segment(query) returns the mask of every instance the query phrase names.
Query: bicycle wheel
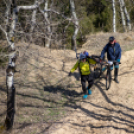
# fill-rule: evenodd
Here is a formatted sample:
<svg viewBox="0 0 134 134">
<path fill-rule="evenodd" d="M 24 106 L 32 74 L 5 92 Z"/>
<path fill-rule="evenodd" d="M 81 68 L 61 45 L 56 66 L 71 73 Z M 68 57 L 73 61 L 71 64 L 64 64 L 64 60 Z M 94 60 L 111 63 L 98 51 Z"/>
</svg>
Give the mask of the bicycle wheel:
<svg viewBox="0 0 134 134">
<path fill-rule="evenodd" d="M 110 67 L 108 67 L 106 77 L 106 90 L 108 90 L 110 88 L 111 84 L 111 72 Z"/>
</svg>

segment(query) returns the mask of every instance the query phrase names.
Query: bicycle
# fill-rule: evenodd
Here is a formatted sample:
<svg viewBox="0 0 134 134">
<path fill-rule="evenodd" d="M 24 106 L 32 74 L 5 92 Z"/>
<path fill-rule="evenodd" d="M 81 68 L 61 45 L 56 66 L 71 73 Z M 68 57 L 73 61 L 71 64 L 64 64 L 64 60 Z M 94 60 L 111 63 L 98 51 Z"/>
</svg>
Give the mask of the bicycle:
<svg viewBox="0 0 134 134">
<path fill-rule="evenodd" d="M 95 58 L 99 59 L 100 63 L 99 61 L 100 65 L 100 67 L 97 67 L 95 64 L 94 69 L 94 76 L 97 80 L 97 78 L 101 78 L 101 74 L 102 75 L 105 71 L 106 70 L 107 70 L 106 75 L 103 76 L 105 77 L 102 77 L 103 78 L 106 80 L 106 90 L 108 90 L 111 86 L 111 82 L 112 78 L 111 73 L 111 66 L 116 63 L 118 62 L 116 61 L 106 61 L 105 59 L 101 60 L 100 61 L 100 56 L 92 55 L 91 58 L 93 59 L 97 59 Z M 121 64 L 120 62 L 119 64 Z"/>
</svg>

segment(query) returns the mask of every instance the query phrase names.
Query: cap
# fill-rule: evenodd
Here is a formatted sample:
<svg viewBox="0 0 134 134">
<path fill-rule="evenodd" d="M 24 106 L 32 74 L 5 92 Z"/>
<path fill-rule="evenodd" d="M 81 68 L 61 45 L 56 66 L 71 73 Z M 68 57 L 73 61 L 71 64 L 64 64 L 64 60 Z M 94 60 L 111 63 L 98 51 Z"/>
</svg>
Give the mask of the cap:
<svg viewBox="0 0 134 134">
<path fill-rule="evenodd" d="M 109 41 L 114 41 L 115 39 L 112 35 L 110 38 L 109 36 Z"/>
</svg>

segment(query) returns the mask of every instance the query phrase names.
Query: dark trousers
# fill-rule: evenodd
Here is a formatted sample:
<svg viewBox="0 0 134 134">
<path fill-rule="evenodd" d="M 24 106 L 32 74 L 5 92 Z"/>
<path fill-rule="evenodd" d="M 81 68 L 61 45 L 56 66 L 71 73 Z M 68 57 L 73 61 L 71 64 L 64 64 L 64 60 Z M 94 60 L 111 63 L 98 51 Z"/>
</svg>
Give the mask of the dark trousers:
<svg viewBox="0 0 134 134">
<path fill-rule="evenodd" d="M 88 82 L 88 88 L 89 90 L 92 86 L 94 82 L 94 78 L 92 74 L 88 74 L 90 75 L 81 75 L 81 79 L 82 89 L 84 94 L 87 94 L 86 81 Z"/>
</svg>

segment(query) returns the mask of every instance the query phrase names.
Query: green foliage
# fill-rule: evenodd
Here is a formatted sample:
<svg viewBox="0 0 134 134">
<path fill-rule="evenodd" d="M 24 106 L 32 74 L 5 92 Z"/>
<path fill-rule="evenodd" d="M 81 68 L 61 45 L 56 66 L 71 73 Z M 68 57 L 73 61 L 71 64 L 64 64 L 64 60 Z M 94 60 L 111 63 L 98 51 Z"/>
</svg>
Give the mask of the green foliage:
<svg viewBox="0 0 134 134">
<path fill-rule="evenodd" d="M 90 3 L 87 8 L 87 14 L 89 17 L 94 16 L 93 18 L 95 19 L 91 19 L 92 24 L 94 25 L 95 29 L 96 32 L 101 31 L 107 32 L 111 30 L 112 24 L 112 11 L 109 5 L 111 5 L 110 3 L 105 1 L 106 0 L 95 0 L 91 2 Z"/>
<path fill-rule="evenodd" d="M 113 29 L 112 22 L 113 24 L 113 18 L 112 1 L 108 0 L 74 0 L 75 4 L 75 9 L 78 20 L 79 18 L 79 23 L 80 29 L 77 38 L 77 42 L 78 46 L 81 46 L 84 42 L 86 40 L 84 40 L 87 34 L 93 33 L 101 31 L 106 32 L 111 32 Z M 74 25 L 70 20 L 70 25 L 68 20 L 65 20 L 62 16 L 55 13 L 49 12 L 48 15 L 48 19 L 49 19 L 52 26 L 51 26 L 54 39 L 53 42 L 57 36 L 59 38 L 56 40 L 62 40 L 64 37 L 64 44 L 68 44 L 67 47 L 70 48 L 71 40 L 72 36 L 74 32 Z M 71 17 L 70 5 L 70 1 L 68 0 L 54 0 L 52 4 L 52 1 L 49 1 L 49 5 L 48 8 L 52 8 L 55 12 L 56 11 L 69 18 Z M 21 10 L 19 14 L 18 15 L 19 25 L 21 29 L 25 33 L 29 33 L 30 31 L 31 23 L 31 19 L 33 10 Z M 42 14 L 41 15 L 38 9 L 37 14 L 37 24 L 34 29 L 34 33 L 35 32 L 37 31 L 41 33 L 46 32 L 45 34 L 47 34 L 46 29 L 47 25 L 45 24 L 45 20 Z M 120 12 L 120 7 L 118 2 L 116 2 L 116 25 L 117 31 L 121 32 L 123 31 Z M 134 23 L 134 9 L 132 5 L 132 1 L 125 1 L 129 14 L 130 14 L 131 22 Z M 22 0 L 21 1 L 17 1 L 17 6 L 24 5 L 33 5 L 35 1 L 31 0 L 26 1 Z M 3 16 L 2 12 L 4 7 L 6 10 L 6 6 L 4 2 L 3 4 L 0 4 L 1 9 L 0 16 Z M 1 30 L 0 33 L 0 39 L 3 39 L 3 35 Z M 68 27 L 63 36 L 63 32 L 66 26 L 68 26 Z M 43 10 L 45 5 L 41 3 L 41 9 Z M 1 22 L 1 19 L 0 21 L 1 24 L 4 24 L 5 20 Z M 44 40 L 44 38 L 40 37 L 39 40 Z M 16 28 L 16 32 L 20 30 Z M 58 26 L 54 25 L 58 23 Z M 57 35 L 55 38 L 55 33 Z"/>
</svg>

